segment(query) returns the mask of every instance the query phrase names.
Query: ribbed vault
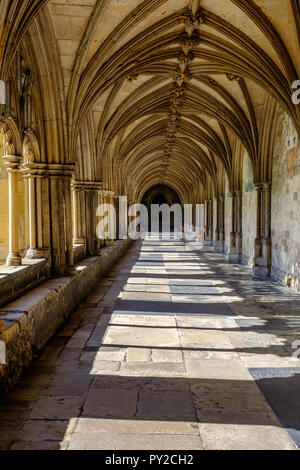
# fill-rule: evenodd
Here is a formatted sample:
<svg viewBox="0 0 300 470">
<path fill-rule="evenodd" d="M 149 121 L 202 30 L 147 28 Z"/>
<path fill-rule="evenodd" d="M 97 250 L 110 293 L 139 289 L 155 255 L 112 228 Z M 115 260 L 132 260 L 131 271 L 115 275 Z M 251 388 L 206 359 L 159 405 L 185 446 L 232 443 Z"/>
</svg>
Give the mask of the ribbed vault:
<svg viewBox="0 0 300 470">
<path fill-rule="evenodd" d="M 43 77 L 43 60 L 50 57 L 55 67 L 55 86 L 48 86 L 47 91 L 53 103 L 53 118 L 46 110 L 39 123 L 52 121 L 53 132 L 58 135 L 61 144 L 52 157 L 53 161 L 61 159 L 77 165 L 77 178 L 103 182 L 103 188 L 127 195 L 132 201 L 140 199 L 147 189 L 157 184 L 171 184 L 184 201 L 201 200 L 212 189 L 215 195 L 222 193 L 226 177 L 231 191 L 239 189 L 239 165 L 240 145 L 245 148 L 251 161 L 255 183 L 270 182 L 273 133 L 279 108 L 283 108 L 299 132 L 299 108 L 292 103 L 292 83 L 300 74 L 299 41 L 299 6 L 297 0 L 285 0 L 269 2 L 262 0 L 123 0 L 91 0 L 76 2 L 51 0 L 21 2 L 3 2 L 1 17 L 11 25 L 2 30 L 0 47 L 2 79 L 8 76 L 14 48 L 21 43 L 28 63 L 34 75 L 46 82 L 36 92 L 43 101 L 43 88 L 51 78 L 51 70 Z M 42 45 L 41 24 L 45 35 L 49 35 L 49 45 Z M 44 125 L 35 131 L 41 135 L 48 132 Z"/>
</svg>

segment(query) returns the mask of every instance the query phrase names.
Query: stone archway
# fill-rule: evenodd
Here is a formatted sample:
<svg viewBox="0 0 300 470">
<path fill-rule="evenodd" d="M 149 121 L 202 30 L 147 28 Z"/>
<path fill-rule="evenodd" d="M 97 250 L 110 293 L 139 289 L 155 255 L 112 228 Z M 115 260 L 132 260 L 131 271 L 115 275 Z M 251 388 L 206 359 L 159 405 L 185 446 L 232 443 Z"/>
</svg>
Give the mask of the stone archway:
<svg viewBox="0 0 300 470">
<path fill-rule="evenodd" d="M 149 189 L 145 194 L 142 199 L 142 203 L 147 207 L 149 219 L 149 231 L 151 226 L 151 206 L 156 204 L 162 206 L 160 205 L 167 204 L 170 208 L 175 204 L 183 205 L 180 198 L 174 189 L 166 185 L 161 185 L 156 185 Z M 171 212 L 170 219 L 170 225 L 171 231 L 174 231 L 174 217 Z M 160 220 L 160 231 L 162 231 L 162 220 Z"/>
</svg>

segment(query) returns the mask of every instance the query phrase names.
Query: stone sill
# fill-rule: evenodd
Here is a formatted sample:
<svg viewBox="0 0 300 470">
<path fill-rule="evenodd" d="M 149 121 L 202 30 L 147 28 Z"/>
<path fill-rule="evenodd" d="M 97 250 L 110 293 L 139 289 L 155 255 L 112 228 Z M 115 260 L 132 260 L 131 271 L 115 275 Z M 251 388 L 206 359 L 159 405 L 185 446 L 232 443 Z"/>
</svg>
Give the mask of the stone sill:
<svg viewBox="0 0 300 470">
<path fill-rule="evenodd" d="M 0 266 L 0 307 L 11 301 L 20 295 L 31 289 L 39 283 L 45 280 L 48 274 L 48 264 L 46 259 L 24 259 L 21 266 L 14 267 L 6 266 L 7 265 Z"/>
<path fill-rule="evenodd" d="M 126 251 L 132 243 L 131 239 L 117 241 L 115 245 L 101 250 L 101 256 L 87 258 L 76 265 L 77 276 L 59 277 L 50 279 L 16 300 L 0 308 L 0 340 L 5 341 L 7 356 L 5 365 L 0 365 L 0 396 L 6 394 L 17 382 L 24 367 L 28 366 L 34 355 L 43 349 L 47 343 L 65 322 L 69 316 L 90 293 L 94 288 L 99 280 Z"/>
</svg>

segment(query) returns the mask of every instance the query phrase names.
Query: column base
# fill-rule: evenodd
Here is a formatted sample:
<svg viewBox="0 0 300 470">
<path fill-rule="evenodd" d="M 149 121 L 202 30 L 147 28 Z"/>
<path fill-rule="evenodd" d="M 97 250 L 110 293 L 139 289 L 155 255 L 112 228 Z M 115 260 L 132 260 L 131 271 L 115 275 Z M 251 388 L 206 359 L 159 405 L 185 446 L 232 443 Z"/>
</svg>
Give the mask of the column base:
<svg viewBox="0 0 300 470">
<path fill-rule="evenodd" d="M 71 276 L 76 276 L 77 274 L 76 266 L 75 265 L 72 265 L 68 266 L 68 274 Z"/>
<path fill-rule="evenodd" d="M 49 249 L 45 248 L 38 248 L 34 249 L 30 248 L 29 250 L 28 248 L 25 258 L 28 259 L 47 259 L 51 256 L 50 255 Z"/>
<path fill-rule="evenodd" d="M 270 269 L 269 264 L 265 258 L 257 258 L 253 267 L 253 271 L 252 275 L 254 279 L 262 280 L 269 279 L 270 277 Z"/>
<path fill-rule="evenodd" d="M 214 251 L 217 253 L 223 253 L 224 251 L 224 245 L 222 241 L 220 240 L 219 240 L 215 242 L 215 246 Z"/>
<path fill-rule="evenodd" d="M 240 254 L 237 252 L 229 252 L 228 257 L 228 263 L 231 264 L 240 264 L 241 262 L 241 254 Z"/>
<path fill-rule="evenodd" d="M 113 246 L 115 245 L 115 241 L 113 240 L 106 240 L 105 245 L 107 247 Z"/>
<path fill-rule="evenodd" d="M 22 259 L 19 253 L 12 253 L 10 254 L 9 254 L 6 261 L 6 265 L 9 266 L 18 266 L 22 265 Z"/>
<path fill-rule="evenodd" d="M 85 245 L 86 243 L 86 242 L 85 238 L 74 238 L 73 241 L 73 245 Z"/>
</svg>

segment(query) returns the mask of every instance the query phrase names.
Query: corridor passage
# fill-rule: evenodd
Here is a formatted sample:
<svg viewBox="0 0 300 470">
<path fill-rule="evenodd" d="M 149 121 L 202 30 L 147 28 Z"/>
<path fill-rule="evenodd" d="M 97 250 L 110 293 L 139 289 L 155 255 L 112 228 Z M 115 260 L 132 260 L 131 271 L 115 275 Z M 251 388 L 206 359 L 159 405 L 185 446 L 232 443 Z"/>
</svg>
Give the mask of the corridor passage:
<svg viewBox="0 0 300 470">
<path fill-rule="evenodd" d="M 0 405 L 0 449 L 93 449 L 125 450 L 138 449 L 292 449 L 300 447 L 300 361 L 294 355 L 293 342 L 300 339 L 299 295 L 276 283 L 253 281 L 249 267 L 228 264 L 225 256 L 212 252 L 209 247 L 198 251 L 191 244 L 173 240 L 160 240 L 149 236 L 143 243 L 135 242 L 127 254 L 98 285 L 94 291 L 72 316 L 66 325 L 28 369 L 18 385 Z"/>
</svg>

